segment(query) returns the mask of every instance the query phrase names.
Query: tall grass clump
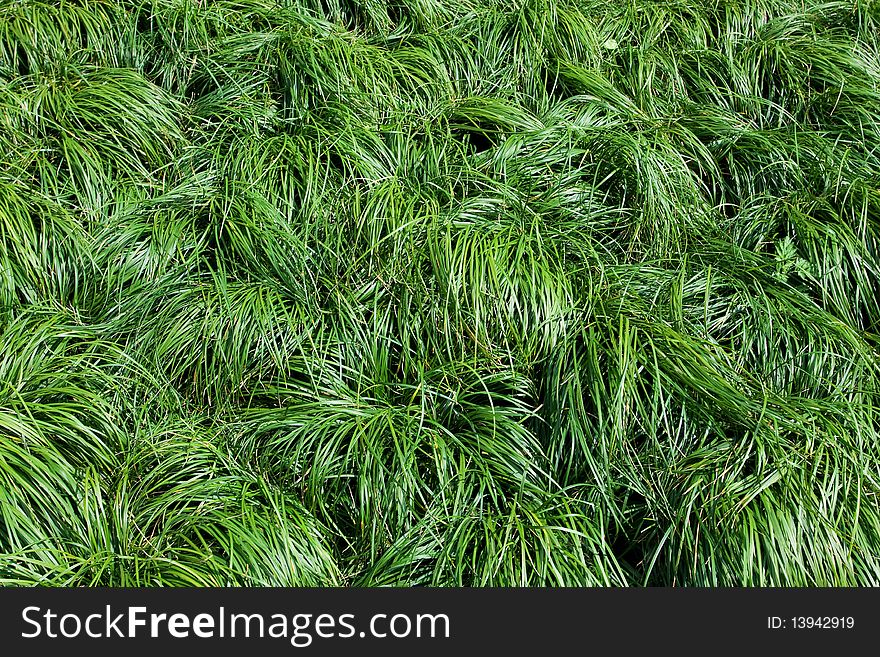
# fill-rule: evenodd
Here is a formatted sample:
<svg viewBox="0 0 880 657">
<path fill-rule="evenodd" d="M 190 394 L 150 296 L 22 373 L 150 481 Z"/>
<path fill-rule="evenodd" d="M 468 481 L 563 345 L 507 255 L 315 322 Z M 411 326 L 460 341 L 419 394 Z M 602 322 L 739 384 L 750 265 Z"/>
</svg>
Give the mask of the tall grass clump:
<svg viewBox="0 0 880 657">
<path fill-rule="evenodd" d="M 0 581 L 8 585 L 279 586 L 825 586 L 880 585 L 880 4 L 874 0 L 440 0 L 235 0 L 6 0 L 0 3 Z"/>
</svg>

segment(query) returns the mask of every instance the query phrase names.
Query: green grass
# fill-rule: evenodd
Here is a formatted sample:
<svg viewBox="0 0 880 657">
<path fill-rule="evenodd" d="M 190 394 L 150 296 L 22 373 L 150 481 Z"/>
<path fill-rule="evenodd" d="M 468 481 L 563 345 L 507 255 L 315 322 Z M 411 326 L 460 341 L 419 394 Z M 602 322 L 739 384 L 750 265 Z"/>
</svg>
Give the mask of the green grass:
<svg viewBox="0 0 880 657">
<path fill-rule="evenodd" d="M 811 586 L 880 584 L 880 1 L 806 0 L 323 0 L 1 0 L 0 5 L 0 582 L 10 585 L 552 586 L 557 585 Z"/>
</svg>

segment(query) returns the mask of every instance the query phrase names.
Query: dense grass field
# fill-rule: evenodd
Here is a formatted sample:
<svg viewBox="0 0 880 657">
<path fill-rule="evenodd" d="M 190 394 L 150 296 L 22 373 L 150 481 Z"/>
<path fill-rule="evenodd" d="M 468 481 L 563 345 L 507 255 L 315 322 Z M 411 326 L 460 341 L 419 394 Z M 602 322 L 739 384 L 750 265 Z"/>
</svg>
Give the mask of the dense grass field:
<svg viewBox="0 0 880 657">
<path fill-rule="evenodd" d="M 880 585 L 880 1 L 865 0 L 0 0 L 0 582 L 10 585 L 466 585 Z"/>
</svg>

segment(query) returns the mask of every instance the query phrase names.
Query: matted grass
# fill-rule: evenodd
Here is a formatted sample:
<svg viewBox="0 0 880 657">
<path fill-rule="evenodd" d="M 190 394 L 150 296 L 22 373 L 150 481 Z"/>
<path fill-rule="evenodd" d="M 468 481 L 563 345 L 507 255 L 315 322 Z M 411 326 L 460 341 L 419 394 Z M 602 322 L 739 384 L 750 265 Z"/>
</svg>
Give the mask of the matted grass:
<svg viewBox="0 0 880 657">
<path fill-rule="evenodd" d="M 0 4 L 0 581 L 8 585 L 690 585 L 880 585 L 880 1 L 763 0 L 277 0 L 3 0 Z"/>
</svg>

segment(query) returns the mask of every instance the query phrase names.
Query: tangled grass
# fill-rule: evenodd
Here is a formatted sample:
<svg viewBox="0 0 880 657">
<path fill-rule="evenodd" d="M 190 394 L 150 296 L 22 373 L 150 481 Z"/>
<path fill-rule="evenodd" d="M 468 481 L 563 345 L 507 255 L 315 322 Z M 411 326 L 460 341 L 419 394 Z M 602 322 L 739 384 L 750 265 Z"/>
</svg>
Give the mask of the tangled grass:
<svg viewBox="0 0 880 657">
<path fill-rule="evenodd" d="M 8 585 L 498 586 L 519 585 L 880 585 L 880 3 L 876 0 L 115 0 L 2 0 L 0 12 L 0 581 Z"/>
</svg>

